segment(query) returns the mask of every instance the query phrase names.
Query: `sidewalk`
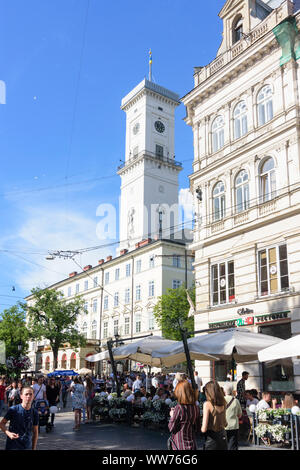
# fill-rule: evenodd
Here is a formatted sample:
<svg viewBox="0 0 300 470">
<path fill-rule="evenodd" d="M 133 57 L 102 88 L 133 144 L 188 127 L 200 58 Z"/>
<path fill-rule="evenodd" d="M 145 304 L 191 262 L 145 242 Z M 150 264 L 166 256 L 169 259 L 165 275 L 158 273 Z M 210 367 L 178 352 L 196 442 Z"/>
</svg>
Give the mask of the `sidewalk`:
<svg viewBox="0 0 300 470">
<path fill-rule="evenodd" d="M 38 450 L 115 450 L 166 450 L 166 444 L 169 433 L 165 431 L 155 431 L 142 427 L 129 426 L 125 424 L 104 423 L 102 424 L 98 421 L 95 423 L 82 424 L 79 431 L 73 431 L 74 423 L 74 414 L 70 405 L 64 410 L 60 410 L 55 417 L 54 427 L 52 431 L 47 434 L 45 427 L 41 427 L 37 447 Z M 255 446 L 251 445 L 247 446 L 241 445 L 239 450 L 284 450 L 286 449 L 271 448 L 263 446 Z M 0 431 L 0 449 L 4 449 L 6 436 Z M 203 441 L 199 440 L 197 449 L 202 450 Z"/>
</svg>

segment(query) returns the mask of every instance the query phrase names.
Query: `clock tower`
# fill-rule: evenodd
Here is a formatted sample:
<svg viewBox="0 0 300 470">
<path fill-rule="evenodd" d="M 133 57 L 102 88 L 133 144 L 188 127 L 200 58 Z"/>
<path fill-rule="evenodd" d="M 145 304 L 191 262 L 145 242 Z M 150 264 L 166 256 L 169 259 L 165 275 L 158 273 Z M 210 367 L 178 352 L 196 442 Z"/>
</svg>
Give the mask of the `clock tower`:
<svg viewBox="0 0 300 470">
<path fill-rule="evenodd" d="M 182 168 L 180 163 L 176 162 L 174 148 L 174 132 L 175 110 L 180 103 L 178 95 L 171 91 L 154 83 L 150 80 L 144 79 L 127 95 L 122 100 L 121 109 L 126 112 L 126 133 L 125 160 L 118 170 L 121 180 L 120 225 L 120 250 L 125 248 L 130 250 L 135 248 L 135 244 L 143 239 L 158 236 L 162 238 L 171 238 L 177 229 L 178 219 L 178 175 Z"/>
</svg>

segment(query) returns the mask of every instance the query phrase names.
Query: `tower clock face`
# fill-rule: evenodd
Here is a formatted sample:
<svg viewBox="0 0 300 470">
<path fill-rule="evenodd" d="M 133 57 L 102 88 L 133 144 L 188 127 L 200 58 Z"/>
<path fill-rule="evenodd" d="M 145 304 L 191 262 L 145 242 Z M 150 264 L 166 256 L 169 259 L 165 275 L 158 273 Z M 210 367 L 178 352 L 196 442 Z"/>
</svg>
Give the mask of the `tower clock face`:
<svg viewBox="0 0 300 470">
<path fill-rule="evenodd" d="M 140 128 L 140 124 L 138 123 L 136 123 L 133 128 L 133 134 L 136 135 L 139 131 Z"/>
<path fill-rule="evenodd" d="M 157 132 L 162 133 L 165 131 L 165 127 L 163 123 L 160 121 L 155 121 L 154 125 Z"/>
</svg>

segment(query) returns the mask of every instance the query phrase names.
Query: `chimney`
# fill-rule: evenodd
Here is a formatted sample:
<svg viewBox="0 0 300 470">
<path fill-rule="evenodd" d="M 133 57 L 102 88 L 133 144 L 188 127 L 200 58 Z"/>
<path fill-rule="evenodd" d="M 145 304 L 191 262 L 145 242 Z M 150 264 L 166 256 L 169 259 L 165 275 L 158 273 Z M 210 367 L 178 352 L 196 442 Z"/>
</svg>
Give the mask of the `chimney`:
<svg viewBox="0 0 300 470">
<path fill-rule="evenodd" d="M 104 263 L 104 259 L 102 259 L 98 261 L 98 264 L 101 265 Z"/>
<path fill-rule="evenodd" d="M 83 270 L 84 271 L 86 271 L 92 268 L 92 265 L 88 265 L 84 267 Z"/>
<path fill-rule="evenodd" d="M 111 261 L 112 260 L 112 256 L 110 255 L 111 256 L 107 256 L 106 261 Z"/>
<path fill-rule="evenodd" d="M 120 255 L 123 255 L 127 253 L 128 251 L 128 249 L 124 249 L 120 251 Z"/>
<path fill-rule="evenodd" d="M 141 247 L 145 246 L 151 242 L 151 238 L 146 238 L 148 239 L 145 239 L 140 242 L 139 243 L 139 247 Z"/>
<path fill-rule="evenodd" d="M 69 278 L 73 277 L 77 275 L 77 272 L 73 272 L 69 274 Z"/>
</svg>

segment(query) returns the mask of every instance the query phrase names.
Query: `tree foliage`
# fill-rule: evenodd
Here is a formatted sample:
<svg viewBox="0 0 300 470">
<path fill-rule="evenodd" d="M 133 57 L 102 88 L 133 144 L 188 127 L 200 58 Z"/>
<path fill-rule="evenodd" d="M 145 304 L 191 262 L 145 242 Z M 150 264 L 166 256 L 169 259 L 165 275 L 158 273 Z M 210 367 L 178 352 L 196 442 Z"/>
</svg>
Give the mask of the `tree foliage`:
<svg viewBox="0 0 300 470">
<path fill-rule="evenodd" d="M 24 304 L 27 314 L 28 327 L 31 339 L 39 340 L 44 339 L 49 340 L 50 345 L 53 352 L 54 360 L 54 368 L 57 368 L 58 351 L 62 347 L 64 343 L 69 343 L 71 347 L 75 348 L 81 346 L 85 346 L 86 340 L 84 336 L 79 333 L 77 326 L 77 321 L 79 316 L 83 310 L 84 301 L 79 296 L 73 301 L 66 301 L 62 296 L 60 292 L 54 289 L 39 289 L 37 288 L 32 290 L 33 297 L 32 304 Z"/>
<path fill-rule="evenodd" d="M 194 330 L 194 318 L 192 317 L 188 318 L 188 315 L 190 307 L 187 297 L 185 286 L 181 286 L 176 289 L 167 289 L 167 293 L 160 296 L 158 302 L 154 308 L 154 316 L 165 338 L 179 341 L 182 339 L 179 328 L 181 323 L 183 328 L 187 328 L 190 332 Z M 195 301 L 195 289 L 193 288 L 187 290 L 193 302 Z"/>
<path fill-rule="evenodd" d="M 12 356 L 17 357 L 21 351 L 18 350 L 18 346 L 21 345 L 22 354 L 26 353 L 28 348 L 27 343 L 29 336 L 29 332 L 26 326 L 26 322 L 25 313 L 21 306 L 22 305 L 16 305 L 4 310 L 1 316 L 0 327 L 0 340 L 5 341 L 6 357 Z"/>
</svg>

